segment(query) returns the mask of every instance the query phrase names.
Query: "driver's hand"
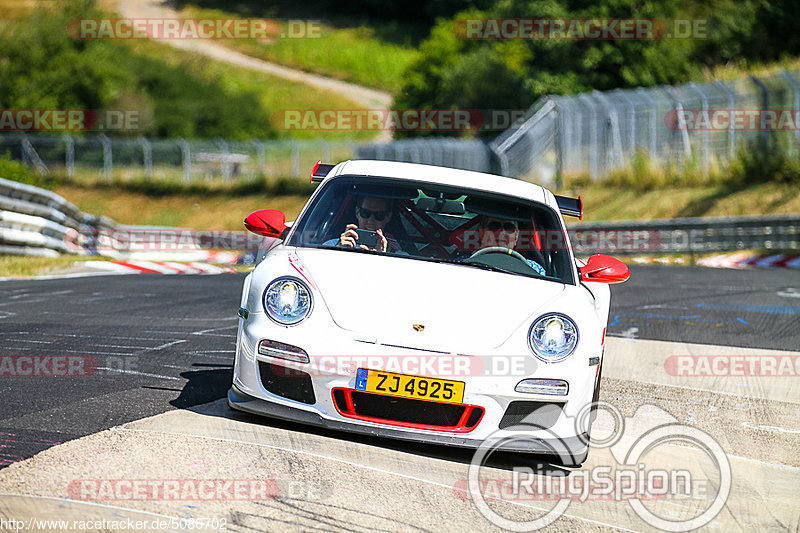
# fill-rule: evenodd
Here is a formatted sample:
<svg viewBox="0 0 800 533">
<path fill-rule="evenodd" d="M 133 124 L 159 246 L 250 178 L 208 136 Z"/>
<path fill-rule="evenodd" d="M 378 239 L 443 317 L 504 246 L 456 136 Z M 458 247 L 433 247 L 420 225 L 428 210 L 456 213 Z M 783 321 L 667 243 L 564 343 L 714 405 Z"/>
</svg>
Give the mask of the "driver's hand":
<svg viewBox="0 0 800 533">
<path fill-rule="evenodd" d="M 359 227 L 355 224 L 348 224 L 344 232 L 340 236 L 339 245 L 344 246 L 351 247 L 355 248 L 358 235 L 355 230 Z"/>
<path fill-rule="evenodd" d="M 378 241 L 375 248 L 370 248 L 365 245 L 360 245 L 361 249 L 377 251 L 382 252 L 386 252 L 388 248 L 388 242 L 383 233 L 381 229 L 377 229 L 376 232 L 378 236 Z"/>
<path fill-rule="evenodd" d="M 376 232 L 378 234 L 379 240 L 377 244 L 376 250 L 382 252 L 387 252 L 388 248 L 388 242 L 381 229 L 377 229 Z"/>
</svg>

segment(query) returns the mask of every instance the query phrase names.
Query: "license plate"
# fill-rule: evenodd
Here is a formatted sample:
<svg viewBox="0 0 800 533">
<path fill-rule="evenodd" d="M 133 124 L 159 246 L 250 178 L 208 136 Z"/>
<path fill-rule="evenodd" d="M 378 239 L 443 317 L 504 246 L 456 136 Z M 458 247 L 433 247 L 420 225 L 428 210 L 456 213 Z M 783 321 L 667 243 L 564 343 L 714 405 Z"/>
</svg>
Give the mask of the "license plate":
<svg viewBox="0 0 800 533">
<path fill-rule="evenodd" d="M 375 370 L 358 368 L 356 382 L 356 390 L 396 396 L 410 398 L 452 403 L 462 403 L 464 394 L 465 383 L 463 382 L 400 374 Z"/>
</svg>

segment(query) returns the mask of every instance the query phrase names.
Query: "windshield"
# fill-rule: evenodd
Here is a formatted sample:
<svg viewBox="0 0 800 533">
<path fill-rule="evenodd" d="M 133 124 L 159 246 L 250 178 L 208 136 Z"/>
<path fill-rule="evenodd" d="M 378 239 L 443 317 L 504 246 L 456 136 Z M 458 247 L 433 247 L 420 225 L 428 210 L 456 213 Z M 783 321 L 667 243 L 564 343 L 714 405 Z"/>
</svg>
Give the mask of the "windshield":
<svg viewBox="0 0 800 533">
<path fill-rule="evenodd" d="M 513 197 L 434 184 L 368 177 L 342 176 L 330 179 L 295 225 L 287 245 L 302 247 L 329 248 L 345 252 L 389 254 L 410 259 L 443 262 L 572 284 L 574 280 L 569 248 L 557 213 L 546 205 Z"/>
</svg>

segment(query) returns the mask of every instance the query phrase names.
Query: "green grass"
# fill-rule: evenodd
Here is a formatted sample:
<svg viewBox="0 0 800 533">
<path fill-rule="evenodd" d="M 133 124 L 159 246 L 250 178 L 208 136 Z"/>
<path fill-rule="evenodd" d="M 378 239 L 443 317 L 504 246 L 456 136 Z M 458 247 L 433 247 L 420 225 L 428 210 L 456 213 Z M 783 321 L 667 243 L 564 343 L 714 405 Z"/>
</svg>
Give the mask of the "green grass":
<svg viewBox="0 0 800 533">
<path fill-rule="evenodd" d="M 136 53 L 151 58 L 158 58 L 166 64 L 182 67 L 201 79 L 214 80 L 222 84 L 225 89 L 234 92 L 243 92 L 257 95 L 262 107 L 276 121 L 280 111 L 286 109 L 352 109 L 358 106 L 355 102 L 330 92 L 317 89 L 302 83 L 298 83 L 247 68 L 240 67 L 185 51 L 160 43 L 149 41 L 130 41 L 130 45 Z M 365 130 L 355 131 L 336 131 L 294 130 L 290 132 L 278 130 L 277 135 L 282 138 L 315 139 L 325 138 L 329 140 L 346 139 L 368 140 L 376 136 L 377 132 Z"/>
<path fill-rule="evenodd" d="M 4 68 L 0 81 L 0 99 L 7 108 L 124 109 L 139 111 L 139 129 L 131 134 L 155 137 L 215 138 L 240 139 L 263 138 L 352 139 L 367 140 L 375 137 L 379 132 L 364 130 L 358 131 L 284 130 L 280 120 L 285 109 L 352 109 L 359 105 L 345 96 L 210 58 L 194 52 L 177 49 L 167 44 L 145 40 L 77 41 L 68 36 L 66 22 L 80 16 L 97 17 L 109 14 L 82 0 L 70 0 L 63 2 L 37 2 L 35 11 L 27 12 L 34 4 L 24 4 L 10 15 L 23 18 L 6 18 L 6 13 L 0 13 L 0 24 L 7 24 L 0 35 Z"/>
<path fill-rule="evenodd" d="M 221 191 L 213 192 L 205 191 L 162 193 L 146 192 L 98 185 L 94 187 L 60 185 L 53 188 L 56 193 L 62 195 L 82 210 L 93 214 L 109 216 L 121 224 L 159 225 L 197 229 L 244 230 L 242 222 L 249 213 L 259 209 L 270 208 L 282 210 L 290 221 L 297 216 L 310 195 L 300 193 Z"/>
<path fill-rule="evenodd" d="M 566 187 L 559 193 L 569 195 L 581 195 L 584 203 L 584 222 L 591 222 L 609 220 L 640 220 L 662 218 L 775 214 L 800 214 L 800 189 L 792 184 L 770 182 L 744 187 L 733 187 L 722 184 L 693 187 L 680 186 L 655 188 L 648 190 L 639 190 L 630 187 L 599 182 L 592 184 L 585 183 Z"/>
<path fill-rule="evenodd" d="M 56 270 L 67 268 L 77 262 L 81 262 L 96 259 L 82 256 L 40 257 L 30 256 L 0 255 L 0 277 L 22 278 L 27 277 L 45 275 L 51 273 Z"/>
<path fill-rule="evenodd" d="M 405 69 L 417 56 L 417 51 L 410 42 L 400 44 L 383 40 L 379 37 L 388 24 L 359 24 L 349 27 L 343 27 L 321 22 L 313 26 L 307 26 L 317 37 L 292 37 L 286 20 L 280 21 L 280 33 L 271 38 L 262 40 L 233 39 L 216 41 L 221 44 L 251 56 L 309 72 L 392 92 L 400 86 Z M 180 12 L 188 18 L 234 18 L 242 15 L 216 9 L 206 9 L 188 6 Z M 391 27 L 392 33 L 397 33 L 397 27 Z"/>
</svg>

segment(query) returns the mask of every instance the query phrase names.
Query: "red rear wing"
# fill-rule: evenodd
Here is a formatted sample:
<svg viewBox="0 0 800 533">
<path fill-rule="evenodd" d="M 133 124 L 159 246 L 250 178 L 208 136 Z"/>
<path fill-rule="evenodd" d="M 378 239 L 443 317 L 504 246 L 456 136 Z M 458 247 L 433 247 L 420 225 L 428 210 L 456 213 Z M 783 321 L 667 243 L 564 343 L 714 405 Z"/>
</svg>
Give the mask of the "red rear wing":
<svg viewBox="0 0 800 533">
<path fill-rule="evenodd" d="M 329 173 L 335 165 L 327 164 L 322 164 L 320 159 L 313 168 L 310 179 L 310 183 L 321 182 Z"/>
<path fill-rule="evenodd" d="M 583 207 L 582 200 L 580 196 L 577 199 L 563 196 L 555 195 L 556 200 L 560 211 L 563 215 L 573 216 L 582 219 L 583 211 Z"/>
</svg>

